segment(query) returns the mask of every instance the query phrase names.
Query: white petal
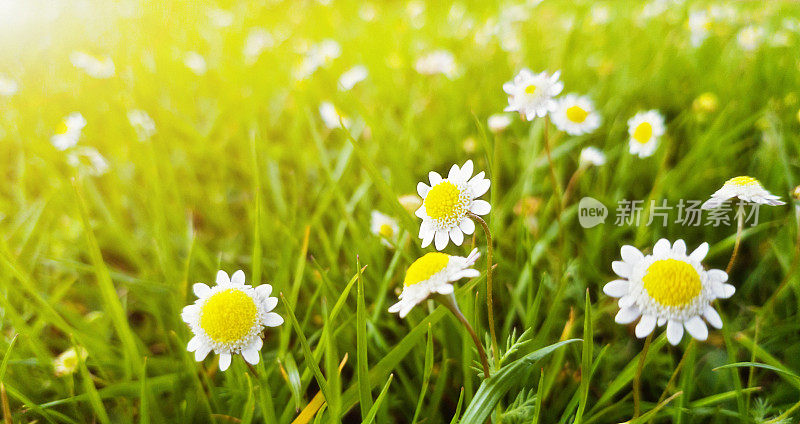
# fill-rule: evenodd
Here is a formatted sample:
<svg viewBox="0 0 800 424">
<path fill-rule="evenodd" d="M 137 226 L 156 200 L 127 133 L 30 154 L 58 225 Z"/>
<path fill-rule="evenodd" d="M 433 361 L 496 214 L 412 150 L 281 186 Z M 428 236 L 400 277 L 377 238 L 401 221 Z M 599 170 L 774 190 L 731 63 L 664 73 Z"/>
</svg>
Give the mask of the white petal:
<svg viewBox="0 0 800 424">
<path fill-rule="evenodd" d="M 657 326 L 660 327 L 667 323 L 667 319 L 663 317 L 659 317 L 657 321 Z"/>
<path fill-rule="evenodd" d="M 427 215 L 427 214 L 424 203 L 415 211 L 415 216 L 417 216 L 419 218 L 424 219 Z"/>
<path fill-rule="evenodd" d="M 686 254 L 686 245 L 685 243 L 681 238 L 674 243 L 672 247 L 672 251 L 676 254 L 681 256 Z"/>
<path fill-rule="evenodd" d="M 490 180 L 486 179 L 483 179 L 470 183 L 472 190 L 472 195 L 476 198 L 481 196 L 487 192 L 490 187 Z"/>
<path fill-rule="evenodd" d="M 267 297 L 271 294 L 272 290 L 272 286 L 269 284 L 263 284 L 258 286 L 254 289 L 263 297 Z"/>
<path fill-rule="evenodd" d="M 245 284 L 245 275 L 243 271 L 241 270 L 238 270 L 232 275 L 231 280 L 232 284 L 243 285 Z"/>
<path fill-rule="evenodd" d="M 612 270 L 619 276 L 624 278 L 628 278 L 630 276 L 632 267 L 629 263 L 621 261 L 612 261 Z"/>
<path fill-rule="evenodd" d="M 708 334 L 708 330 L 706 325 L 704 321 L 698 316 L 693 316 L 688 320 L 684 322 L 684 326 L 691 336 L 698 340 L 703 341 L 707 340 Z"/>
<path fill-rule="evenodd" d="M 278 302 L 278 298 L 276 297 L 268 297 L 263 301 L 262 306 L 264 309 L 264 311 L 269 311 L 273 310 L 276 306 Z"/>
<path fill-rule="evenodd" d="M 636 300 L 637 299 L 633 296 L 629 295 L 625 295 L 620 298 L 618 302 L 618 306 L 622 309 L 628 308 L 634 305 Z"/>
<path fill-rule="evenodd" d="M 456 246 L 460 246 L 462 244 L 463 240 L 463 234 L 459 227 L 457 227 L 450 230 L 449 235 L 450 238 Z"/>
<path fill-rule="evenodd" d="M 673 345 L 677 345 L 681 341 L 684 332 L 682 323 L 678 321 L 672 320 L 668 320 L 666 332 L 668 341 Z"/>
<path fill-rule="evenodd" d="M 463 233 L 470 235 L 474 233 L 475 228 L 475 224 L 470 217 L 465 217 L 461 222 L 459 226 Z"/>
<path fill-rule="evenodd" d="M 457 180 L 460 175 L 460 168 L 455 163 L 450 169 L 448 175 L 448 179 L 452 181 Z"/>
<path fill-rule="evenodd" d="M 718 329 L 722 329 L 723 324 L 722 320 L 718 312 L 710 305 L 705 308 L 703 315 L 710 325 Z"/>
<path fill-rule="evenodd" d="M 442 177 L 436 172 L 434 171 L 430 171 L 429 174 L 429 180 L 432 187 L 442 181 Z"/>
<path fill-rule="evenodd" d="M 618 298 L 628 294 L 629 288 L 629 282 L 626 280 L 619 279 L 610 282 L 606 284 L 603 288 L 604 293 L 609 296 Z"/>
<path fill-rule="evenodd" d="M 621 256 L 624 261 L 631 265 L 633 265 L 643 260 L 644 256 L 641 251 L 633 246 L 627 245 L 623 245 L 621 249 Z"/>
<path fill-rule="evenodd" d="M 430 245 L 433 240 L 435 235 L 435 231 L 431 230 L 429 231 L 423 235 L 421 247 L 424 248 Z"/>
<path fill-rule="evenodd" d="M 184 307 L 181 313 L 181 317 L 184 322 L 188 324 L 193 322 L 197 320 L 197 316 L 199 312 L 198 305 L 192 304 Z"/>
<path fill-rule="evenodd" d="M 656 323 L 656 317 L 653 315 L 643 315 L 641 319 L 635 328 L 635 333 L 638 338 L 643 338 L 652 333 L 655 327 Z"/>
<path fill-rule="evenodd" d="M 431 187 L 422 182 L 417 183 L 417 192 L 420 197 L 424 199 L 429 191 L 430 191 Z"/>
<path fill-rule="evenodd" d="M 221 270 L 219 270 L 216 276 L 216 283 L 217 285 L 230 283 L 230 279 L 225 271 Z"/>
<path fill-rule="evenodd" d="M 253 365 L 257 365 L 260 359 L 259 354 L 259 350 L 252 347 L 242 351 L 242 355 L 245 361 Z"/>
<path fill-rule="evenodd" d="M 726 272 L 718 269 L 711 269 L 707 271 L 707 275 L 714 280 L 719 282 L 722 283 L 726 282 L 728 280 L 728 276 Z"/>
<path fill-rule="evenodd" d="M 229 353 L 221 353 L 219 357 L 219 369 L 220 371 L 224 371 L 228 369 L 231 363 L 231 354 Z"/>
<path fill-rule="evenodd" d="M 273 312 L 268 312 L 270 313 L 265 314 L 264 325 L 268 327 L 276 327 L 281 325 L 284 323 L 284 319 L 278 314 Z"/>
<path fill-rule="evenodd" d="M 466 269 L 461 271 L 460 271 L 452 275 L 451 278 L 453 281 L 458 280 L 462 278 L 474 278 L 480 276 L 480 272 L 474 269 Z"/>
<path fill-rule="evenodd" d="M 405 302 L 401 301 L 398 301 L 398 302 L 390 306 L 387 311 L 390 313 L 397 313 L 400 309 L 402 305 Z"/>
<path fill-rule="evenodd" d="M 196 351 L 201 345 L 201 341 L 199 337 L 195 336 L 188 342 L 187 347 L 187 351 L 192 352 Z"/>
<path fill-rule="evenodd" d="M 441 284 L 443 285 L 437 286 L 434 290 L 435 292 L 446 295 L 454 292 L 454 286 L 450 284 Z"/>
<path fill-rule="evenodd" d="M 461 168 L 461 177 L 464 181 L 468 181 L 472 176 L 473 170 L 473 164 L 472 160 L 467 160 L 463 166 Z"/>
<path fill-rule="evenodd" d="M 211 290 L 209 286 L 203 283 L 197 283 L 192 286 L 194 294 L 199 298 L 203 298 L 205 297 L 209 294 Z"/>
<path fill-rule="evenodd" d="M 440 251 L 446 247 L 449 240 L 449 233 L 446 231 L 440 231 L 435 232 L 435 248 Z"/>
<path fill-rule="evenodd" d="M 469 211 L 477 215 L 485 215 L 489 213 L 491 209 L 491 205 L 486 201 L 478 199 L 473 201 Z"/>
<path fill-rule="evenodd" d="M 705 258 L 709 250 L 709 244 L 706 242 L 704 242 L 693 251 L 689 256 L 692 260 L 700 262 Z"/>
<path fill-rule="evenodd" d="M 622 324 L 628 324 L 636 320 L 640 315 L 640 310 L 636 307 L 631 307 L 629 308 L 621 309 L 615 317 L 615 322 Z"/>
<path fill-rule="evenodd" d="M 667 239 L 661 238 L 663 239 L 658 240 L 653 249 L 653 255 L 658 256 L 664 256 L 668 254 L 670 249 L 670 243 Z"/>
<path fill-rule="evenodd" d="M 721 298 L 728 298 L 732 296 L 735 292 L 735 290 L 736 290 L 734 286 L 730 284 L 723 284 L 723 292 Z"/>
<path fill-rule="evenodd" d="M 207 355 L 208 355 L 211 350 L 211 347 L 207 346 L 200 346 L 195 352 L 195 360 L 198 362 L 203 361 Z"/>
</svg>

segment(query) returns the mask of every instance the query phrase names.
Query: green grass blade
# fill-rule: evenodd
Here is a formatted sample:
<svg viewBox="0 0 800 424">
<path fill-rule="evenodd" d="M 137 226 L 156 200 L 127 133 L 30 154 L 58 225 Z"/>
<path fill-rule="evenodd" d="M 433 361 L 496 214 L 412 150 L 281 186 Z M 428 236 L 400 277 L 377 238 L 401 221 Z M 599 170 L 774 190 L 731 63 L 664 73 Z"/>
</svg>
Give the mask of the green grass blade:
<svg viewBox="0 0 800 424">
<path fill-rule="evenodd" d="M 357 300 L 357 317 L 356 322 L 357 344 L 357 375 L 359 391 L 359 401 L 362 419 L 365 419 L 373 405 L 372 395 L 370 390 L 368 370 L 369 372 L 366 331 L 366 309 L 364 296 L 364 287 L 360 263 L 357 259 L 358 277 Z"/>
</svg>

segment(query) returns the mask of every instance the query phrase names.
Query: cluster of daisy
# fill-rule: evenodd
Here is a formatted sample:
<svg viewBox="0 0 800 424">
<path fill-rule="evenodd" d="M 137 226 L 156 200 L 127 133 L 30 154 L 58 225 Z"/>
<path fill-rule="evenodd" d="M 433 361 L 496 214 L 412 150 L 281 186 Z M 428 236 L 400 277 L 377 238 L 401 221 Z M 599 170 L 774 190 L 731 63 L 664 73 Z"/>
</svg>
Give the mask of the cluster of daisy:
<svg viewBox="0 0 800 424">
<path fill-rule="evenodd" d="M 106 173 L 109 168 L 108 162 L 94 147 L 77 145 L 82 136 L 83 130 L 87 123 L 87 121 L 80 112 L 74 112 L 63 118 L 55 132 L 51 137 L 50 142 L 57 150 L 65 152 L 68 165 L 81 170 L 85 170 L 88 174 L 98 176 Z"/>
</svg>

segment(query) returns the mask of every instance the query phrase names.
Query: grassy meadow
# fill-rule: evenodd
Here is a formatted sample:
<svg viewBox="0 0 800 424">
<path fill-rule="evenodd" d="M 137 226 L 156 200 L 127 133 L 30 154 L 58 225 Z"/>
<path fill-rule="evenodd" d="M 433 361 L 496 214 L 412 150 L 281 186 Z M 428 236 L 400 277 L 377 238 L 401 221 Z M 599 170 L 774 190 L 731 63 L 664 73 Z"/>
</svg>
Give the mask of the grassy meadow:
<svg viewBox="0 0 800 424">
<path fill-rule="evenodd" d="M 321 0 L 201 1 L 0 0 L 0 411 L 6 423 L 537 423 L 797 423 L 800 418 L 800 202 L 792 197 L 800 179 L 800 4 L 794 2 L 594 1 L 461 1 L 456 2 Z M 650 253 L 658 239 L 685 240 L 689 251 L 707 241 L 706 268 L 726 269 L 736 244 L 737 223 L 684 225 L 673 208 L 666 223 L 651 217 L 650 201 L 676 206 L 681 199 L 704 201 L 732 177 L 752 175 L 787 204 L 760 207 L 757 223 L 746 222 L 728 280 L 737 292 L 713 303 L 725 325 L 700 342 L 688 334 L 674 347 L 660 326 L 647 339 L 635 337 L 635 324 L 617 325 L 618 301 L 603 292 L 624 244 Z M 443 253 L 465 257 L 475 245 L 482 255 L 474 266 L 481 276 L 454 281 L 457 304 L 489 354 L 491 377 L 485 380 L 478 352 L 469 333 L 443 305 L 426 299 L 403 318 L 386 310 L 397 301 L 408 266 L 435 246 L 420 247 L 417 183 L 469 160 L 490 180 L 488 225 L 493 239 L 492 317 L 487 313 L 487 240 L 479 225 L 460 247 L 449 242 Z M 224 372 L 214 351 L 200 363 L 186 348 L 193 334 L 180 315 L 195 299 L 193 283 L 213 284 L 218 269 L 231 274 L 241 268 L 250 285 L 271 284 L 283 325 L 266 328 L 258 364 L 250 366 L 238 353 Z M 486 121 L 509 105 L 503 86 L 523 68 L 559 73 L 566 93 L 588 94 L 603 122 L 594 132 L 575 136 L 559 131 L 547 117 L 527 121 L 511 111 L 508 126 Z M 629 153 L 629 117 L 652 108 L 663 116 L 666 129 L 651 157 Z M 579 200 L 590 196 L 608 207 L 606 222 L 588 229 L 579 223 Z M 640 222 L 615 223 L 619 203 L 643 200 Z M 397 221 L 376 235 L 370 226 L 373 209 Z M 592 145 L 606 156 L 603 165 L 586 165 L 580 151 Z"/>
</svg>

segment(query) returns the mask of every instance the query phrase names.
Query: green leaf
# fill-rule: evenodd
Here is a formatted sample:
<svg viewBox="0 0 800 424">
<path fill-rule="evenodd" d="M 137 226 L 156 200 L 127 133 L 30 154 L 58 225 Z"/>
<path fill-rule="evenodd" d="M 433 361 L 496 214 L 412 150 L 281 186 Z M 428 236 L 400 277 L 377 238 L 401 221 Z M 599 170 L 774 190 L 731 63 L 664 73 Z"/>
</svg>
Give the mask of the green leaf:
<svg viewBox="0 0 800 424">
<path fill-rule="evenodd" d="M 357 375 L 359 391 L 359 400 L 362 420 L 364 420 L 373 406 L 373 402 L 369 382 L 369 374 L 366 332 L 366 317 L 363 280 L 360 263 L 357 259 L 358 276 L 356 334 L 357 332 Z"/>
<path fill-rule="evenodd" d="M 370 424 L 373 422 L 376 415 L 381 405 L 384 400 L 393 379 L 393 374 L 390 374 L 385 385 L 376 400 L 373 406 L 371 407 L 363 421 L 362 424 Z"/>
</svg>

